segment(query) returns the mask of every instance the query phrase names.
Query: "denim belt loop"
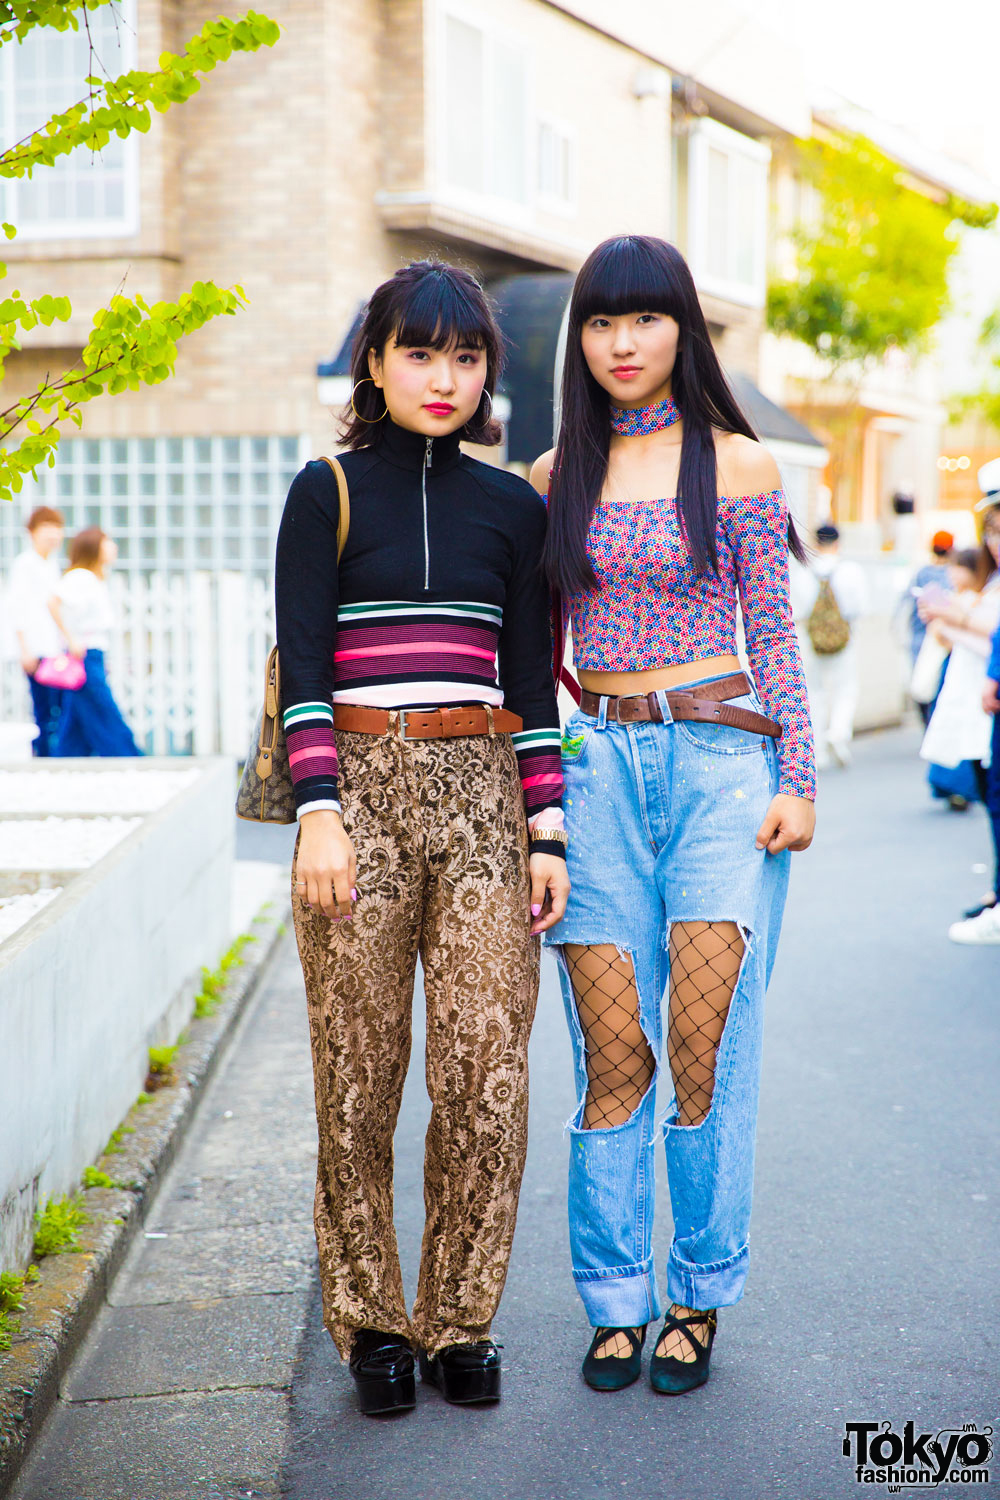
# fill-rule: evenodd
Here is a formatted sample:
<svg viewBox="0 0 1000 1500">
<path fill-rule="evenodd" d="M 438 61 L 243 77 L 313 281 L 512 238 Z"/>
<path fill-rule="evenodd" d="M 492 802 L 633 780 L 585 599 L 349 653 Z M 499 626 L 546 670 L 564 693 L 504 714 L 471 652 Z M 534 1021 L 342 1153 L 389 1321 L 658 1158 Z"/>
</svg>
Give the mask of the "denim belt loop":
<svg viewBox="0 0 1000 1500">
<path fill-rule="evenodd" d="M 601 695 L 599 705 L 598 715 L 596 728 L 602 731 L 606 728 L 607 724 L 608 696 Z"/>
<path fill-rule="evenodd" d="M 655 693 L 655 698 L 660 707 L 662 718 L 662 722 L 666 725 L 672 724 L 674 720 L 667 696 L 667 690 L 660 690 Z"/>
</svg>

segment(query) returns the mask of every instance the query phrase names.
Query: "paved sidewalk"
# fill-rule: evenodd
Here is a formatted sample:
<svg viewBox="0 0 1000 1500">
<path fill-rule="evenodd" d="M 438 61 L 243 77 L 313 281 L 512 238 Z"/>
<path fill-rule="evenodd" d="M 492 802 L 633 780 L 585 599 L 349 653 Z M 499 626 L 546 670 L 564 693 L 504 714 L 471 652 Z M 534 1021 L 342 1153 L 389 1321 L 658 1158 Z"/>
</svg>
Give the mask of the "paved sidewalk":
<svg viewBox="0 0 1000 1500">
<path fill-rule="evenodd" d="M 301 976 L 292 939 L 287 938 L 212 1082 L 146 1227 L 114 1285 L 110 1299 L 64 1383 L 59 1403 L 14 1494 L 63 1500 L 196 1500 L 246 1495 L 275 1496 L 290 1433 L 288 1396 L 315 1275 L 315 1247 L 311 1219 L 316 1147 L 308 1043 L 301 1001 Z"/>
<path fill-rule="evenodd" d="M 946 942 L 946 924 L 982 887 L 988 832 L 980 815 L 955 816 L 928 802 L 912 734 L 886 734 L 859 743 L 855 769 L 822 778 L 820 839 L 811 854 L 797 857 L 783 944 L 768 1003 L 751 1276 L 745 1301 L 722 1314 L 710 1385 L 679 1401 L 655 1397 L 644 1380 L 618 1397 L 589 1392 L 577 1373 L 589 1338 L 566 1266 L 564 1121 L 572 1106 L 566 1034 L 551 967 L 547 962 L 532 1048 L 531 1138 L 511 1273 L 495 1332 L 505 1346 L 505 1399 L 498 1408 L 460 1411 L 421 1387 L 415 1413 L 373 1422 L 357 1415 L 350 1380 L 321 1326 L 310 1220 L 315 1143 L 301 978 L 290 937 L 211 1087 L 148 1227 L 111 1299 L 71 1374 L 14 1500 L 235 1500 L 253 1495 L 305 1500 L 598 1500 L 640 1495 L 653 1500 L 834 1500 L 862 1493 L 842 1449 L 845 1421 L 915 1421 L 918 1432 L 993 1420 L 1000 1395 L 995 1268 L 1000 1176 L 997 1154 L 1000 949 L 962 949 Z M 427 1115 L 419 1025 L 396 1145 L 397 1220 L 408 1290 L 413 1290 L 421 1224 L 422 1134 Z M 661 1174 L 655 1245 L 660 1268 L 670 1239 L 669 1201 Z M 976 1493 L 1000 1494 L 999 1470 Z M 941 1485 L 942 1500 L 970 1488 Z"/>
</svg>

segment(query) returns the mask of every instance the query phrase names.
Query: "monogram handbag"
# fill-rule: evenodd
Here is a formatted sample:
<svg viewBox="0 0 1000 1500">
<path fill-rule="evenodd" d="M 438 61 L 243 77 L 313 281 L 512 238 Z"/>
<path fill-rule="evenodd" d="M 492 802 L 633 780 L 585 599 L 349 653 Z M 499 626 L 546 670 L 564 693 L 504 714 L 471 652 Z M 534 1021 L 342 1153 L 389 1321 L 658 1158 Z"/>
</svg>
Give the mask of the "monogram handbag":
<svg viewBox="0 0 1000 1500">
<path fill-rule="evenodd" d="M 265 669 L 264 701 L 251 741 L 237 793 L 236 810 L 239 817 L 253 821 L 287 824 L 296 822 L 296 808 L 286 740 L 281 717 L 281 694 L 278 649 L 276 645 L 270 649 Z M 339 514 L 337 536 L 337 562 L 341 558 L 347 539 L 350 520 L 350 503 L 346 475 L 336 459 L 324 458 L 336 477 L 339 496 Z"/>
</svg>

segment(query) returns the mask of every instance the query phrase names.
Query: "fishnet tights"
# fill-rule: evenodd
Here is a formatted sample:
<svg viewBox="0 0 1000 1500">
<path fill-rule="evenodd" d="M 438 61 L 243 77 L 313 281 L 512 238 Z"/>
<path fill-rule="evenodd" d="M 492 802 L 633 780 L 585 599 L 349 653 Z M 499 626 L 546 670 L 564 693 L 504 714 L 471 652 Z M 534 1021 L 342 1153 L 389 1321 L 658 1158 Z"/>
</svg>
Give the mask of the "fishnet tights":
<svg viewBox="0 0 1000 1500">
<path fill-rule="evenodd" d="M 697 1355 L 696 1350 L 682 1332 L 676 1329 L 662 1332 L 656 1346 L 657 1356 L 675 1358 L 685 1362 L 693 1362 Z M 624 1332 L 614 1328 L 607 1328 L 605 1337 L 594 1351 L 594 1358 L 627 1358 L 631 1351 L 631 1344 Z M 708 1343 L 709 1329 L 707 1324 L 695 1324 L 691 1330 L 696 1340 L 704 1346 Z M 683 1305 L 671 1303 L 668 1311 L 679 1318 L 695 1316 L 695 1310 Z M 640 1325 L 634 1330 L 637 1335 L 643 1331 Z"/>
<path fill-rule="evenodd" d="M 613 944 L 588 946 L 566 945 L 565 954 L 585 1042 L 588 1085 L 583 1117 L 584 1129 L 609 1128 L 625 1123 L 637 1108 L 650 1085 L 655 1069 L 655 1059 L 641 1027 L 632 958 L 621 956 Z"/>
<path fill-rule="evenodd" d="M 700 1125 L 710 1110 L 714 1086 L 716 1056 L 746 946 L 736 922 L 686 922 L 672 924 L 670 943 L 670 990 L 668 1036 L 668 1058 L 677 1099 L 678 1123 L 683 1126 Z"/>
<path fill-rule="evenodd" d="M 656 1062 L 639 1020 L 639 1004 L 632 961 L 611 944 L 585 946 L 566 945 L 565 954 L 585 1043 L 588 1086 L 583 1115 L 584 1129 L 609 1128 L 625 1123 L 635 1111 L 651 1084 Z M 670 991 L 668 1033 L 668 1058 L 677 1099 L 679 1123 L 683 1126 L 699 1125 L 709 1113 L 714 1085 L 715 1061 L 744 952 L 744 940 L 735 922 L 674 922 L 670 938 Z"/>
<path fill-rule="evenodd" d="M 746 946 L 734 922 L 674 922 L 670 939 L 670 991 L 668 1033 L 668 1056 L 678 1107 L 678 1121 L 683 1127 L 700 1124 L 710 1111 L 714 1085 L 715 1061 Z M 637 1108 L 652 1081 L 656 1063 L 639 1021 L 639 1003 L 631 958 L 623 958 L 614 945 L 566 945 L 565 954 L 585 1042 L 588 1084 L 583 1117 L 584 1129 L 605 1128 L 623 1124 Z M 656 1352 L 688 1362 L 696 1357 L 691 1344 L 678 1330 L 662 1333 Z M 596 1357 L 627 1357 L 631 1347 L 625 1335 L 612 1328 L 595 1351 Z M 708 1326 L 698 1325 L 692 1330 L 699 1343 L 708 1343 Z M 692 1315 L 690 1308 L 671 1303 L 670 1311 L 681 1317 Z"/>
</svg>

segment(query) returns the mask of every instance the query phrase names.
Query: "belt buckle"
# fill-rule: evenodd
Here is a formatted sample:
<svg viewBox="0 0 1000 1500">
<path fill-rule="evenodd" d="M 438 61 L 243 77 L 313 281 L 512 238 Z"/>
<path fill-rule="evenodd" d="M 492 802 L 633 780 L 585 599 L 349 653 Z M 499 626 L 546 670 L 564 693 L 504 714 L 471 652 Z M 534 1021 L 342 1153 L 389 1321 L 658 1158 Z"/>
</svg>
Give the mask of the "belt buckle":
<svg viewBox="0 0 1000 1500">
<path fill-rule="evenodd" d="M 405 709 L 400 709 L 395 711 L 395 729 L 401 741 L 407 742 L 407 723 L 408 715 L 410 711 Z"/>
</svg>

